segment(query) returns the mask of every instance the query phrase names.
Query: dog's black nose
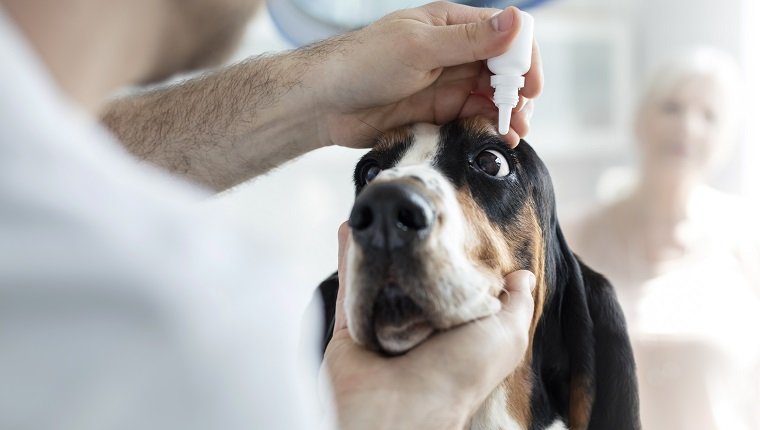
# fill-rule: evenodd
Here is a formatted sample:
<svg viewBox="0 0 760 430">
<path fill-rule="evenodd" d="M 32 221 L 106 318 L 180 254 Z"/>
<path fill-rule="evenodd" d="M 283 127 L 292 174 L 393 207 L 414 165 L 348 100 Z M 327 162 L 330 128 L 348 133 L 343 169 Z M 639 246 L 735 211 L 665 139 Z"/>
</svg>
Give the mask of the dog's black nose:
<svg viewBox="0 0 760 430">
<path fill-rule="evenodd" d="M 430 202 L 410 185 L 396 182 L 384 182 L 369 185 L 357 198 L 349 218 L 349 225 L 352 229 L 354 238 L 359 244 L 376 248 L 397 249 L 404 247 L 427 236 L 434 218 L 434 211 Z"/>
</svg>

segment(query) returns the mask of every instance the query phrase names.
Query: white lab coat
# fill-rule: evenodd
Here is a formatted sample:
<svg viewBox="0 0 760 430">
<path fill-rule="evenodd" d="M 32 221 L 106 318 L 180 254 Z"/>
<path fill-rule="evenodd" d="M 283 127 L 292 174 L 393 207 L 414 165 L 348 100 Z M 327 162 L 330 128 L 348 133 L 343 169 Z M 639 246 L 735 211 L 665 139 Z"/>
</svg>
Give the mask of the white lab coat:
<svg viewBox="0 0 760 430">
<path fill-rule="evenodd" d="M 279 269 L 282 256 L 273 255 L 224 216 L 198 205 L 209 194 L 131 158 L 105 129 L 69 103 L 9 18 L 0 11 L 0 231 L 0 429 L 285 429 L 314 428 L 317 414 L 314 396 L 303 368 L 315 368 L 316 356 L 297 350 L 302 308 L 311 286 L 290 285 L 287 272 Z"/>
</svg>

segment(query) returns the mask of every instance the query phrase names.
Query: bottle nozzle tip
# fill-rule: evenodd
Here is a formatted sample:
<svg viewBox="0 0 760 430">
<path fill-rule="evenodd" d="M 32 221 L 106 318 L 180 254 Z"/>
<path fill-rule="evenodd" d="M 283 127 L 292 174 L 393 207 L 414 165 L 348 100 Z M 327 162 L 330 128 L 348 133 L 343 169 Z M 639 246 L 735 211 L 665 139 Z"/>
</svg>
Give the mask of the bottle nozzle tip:
<svg viewBox="0 0 760 430">
<path fill-rule="evenodd" d="M 511 108 L 506 105 L 498 105 L 499 114 L 498 127 L 499 134 L 504 135 L 508 134 L 510 124 L 511 114 Z"/>
</svg>

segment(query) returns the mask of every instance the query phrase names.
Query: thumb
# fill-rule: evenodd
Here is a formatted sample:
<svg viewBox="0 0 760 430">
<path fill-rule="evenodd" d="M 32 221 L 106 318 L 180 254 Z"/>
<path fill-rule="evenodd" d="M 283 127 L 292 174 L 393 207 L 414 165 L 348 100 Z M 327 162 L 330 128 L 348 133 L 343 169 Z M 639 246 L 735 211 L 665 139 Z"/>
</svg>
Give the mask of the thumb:
<svg viewBox="0 0 760 430">
<path fill-rule="evenodd" d="M 510 7 L 487 19 L 471 22 L 442 26 L 436 26 L 431 29 L 432 44 L 437 47 L 433 58 L 434 64 L 429 65 L 431 69 L 457 65 L 488 59 L 502 54 L 507 51 L 519 33 L 521 26 L 521 17 L 517 8 Z"/>
<path fill-rule="evenodd" d="M 534 311 L 534 302 L 532 293 L 536 285 L 536 277 L 532 272 L 525 270 L 519 270 L 506 276 L 504 291 L 499 298 L 502 304 L 502 308 L 498 315 L 504 322 L 508 321 L 512 324 L 524 324 L 526 332 L 530 325 Z"/>
<path fill-rule="evenodd" d="M 346 283 L 346 273 L 347 253 L 349 242 L 350 229 L 347 222 L 343 222 L 339 228 L 338 233 L 339 248 L 338 257 L 338 273 L 339 285 L 336 302 L 335 315 L 334 334 L 347 327 L 347 323 L 345 313 L 344 306 Z"/>
</svg>

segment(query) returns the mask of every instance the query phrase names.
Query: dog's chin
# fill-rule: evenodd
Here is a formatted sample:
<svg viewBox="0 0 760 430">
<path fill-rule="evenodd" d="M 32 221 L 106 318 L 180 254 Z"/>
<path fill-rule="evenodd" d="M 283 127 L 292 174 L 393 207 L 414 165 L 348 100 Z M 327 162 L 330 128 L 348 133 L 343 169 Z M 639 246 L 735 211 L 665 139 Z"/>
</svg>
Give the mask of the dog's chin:
<svg viewBox="0 0 760 430">
<path fill-rule="evenodd" d="M 399 355 L 408 351 L 426 339 L 435 332 L 433 327 L 425 318 L 421 317 L 406 321 L 400 324 L 375 324 L 375 333 L 379 346 L 384 353 L 391 355 Z"/>
</svg>

